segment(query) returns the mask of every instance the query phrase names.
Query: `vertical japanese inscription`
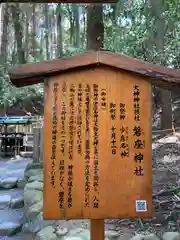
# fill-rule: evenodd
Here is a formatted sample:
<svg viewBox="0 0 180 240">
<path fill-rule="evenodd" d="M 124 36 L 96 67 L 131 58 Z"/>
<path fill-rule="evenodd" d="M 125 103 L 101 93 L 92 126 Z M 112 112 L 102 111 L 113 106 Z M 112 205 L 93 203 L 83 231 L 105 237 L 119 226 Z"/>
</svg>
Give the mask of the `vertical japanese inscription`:
<svg viewBox="0 0 180 240">
<path fill-rule="evenodd" d="M 62 209 L 64 208 L 64 180 L 65 162 L 65 143 L 66 133 L 65 129 L 66 113 L 66 102 L 65 104 L 66 88 L 67 88 L 66 83 L 63 83 L 62 86 L 62 95 L 61 110 L 60 127 L 61 138 L 60 143 L 60 147 L 61 155 L 59 169 L 59 179 L 60 185 L 59 198 L 58 200 L 59 204 L 59 208 Z"/>
<path fill-rule="evenodd" d="M 126 115 L 125 104 L 124 103 L 120 103 L 120 107 L 119 105 L 120 109 L 120 120 L 125 120 Z"/>
<path fill-rule="evenodd" d="M 90 205 L 90 87 L 87 83 L 85 89 L 85 208 L 89 207 Z"/>
<path fill-rule="evenodd" d="M 134 85 L 133 91 L 134 109 L 134 120 L 136 121 L 140 121 L 140 107 L 139 103 L 140 99 L 140 92 L 139 87 L 138 85 Z"/>
<path fill-rule="evenodd" d="M 93 129 L 93 136 L 94 154 L 94 173 L 93 182 L 94 194 L 95 192 L 93 199 L 93 208 L 99 208 L 99 173 L 98 150 L 99 142 L 98 133 L 99 129 L 98 122 L 99 122 L 98 115 L 98 85 L 94 84 L 93 87 L 93 120 L 94 124 Z"/>
<path fill-rule="evenodd" d="M 117 146 L 116 145 L 116 128 L 117 127 L 113 126 L 111 128 L 111 151 L 112 155 L 116 155 Z"/>
<path fill-rule="evenodd" d="M 76 85 L 72 84 L 70 86 L 69 92 L 70 90 L 69 101 L 69 112 L 70 110 L 69 119 L 69 149 L 68 147 L 69 160 L 72 161 L 73 159 L 73 146 L 75 126 L 74 109 L 75 91 L 75 86 Z M 73 179 L 73 165 L 71 164 L 69 165 L 68 166 L 68 208 L 72 208 L 72 197 Z"/>
<path fill-rule="evenodd" d="M 110 108 L 109 113 L 110 111 L 110 116 L 111 120 L 115 120 L 116 118 L 116 104 L 111 102 L 110 104 Z"/>
<path fill-rule="evenodd" d="M 120 129 L 120 134 L 121 132 L 120 137 L 120 155 L 122 158 L 126 158 L 129 157 L 129 150 L 128 135 L 128 129 L 127 125 L 126 128 L 123 124 L 122 127 Z"/>
<path fill-rule="evenodd" d="M 68 208 L 72 208 L 73 205 L 72 200 L 72 195 L 73 181 L 73 165 L 71 164 L 72 165 L 68 165 Z"/>
<path fill-rule="evenodd" d="M 144 174 L 144 170 L 142 165 L 142 161 L 144 160 L 143 150 L 145 147 L 145 140 L 141 139 L 144 134 L 143 130 L 140 125 L 135 125 L 133 129 L 133 137 L 135 138 L 134 143 L 134 149 L 135 153 L 134 154 L 134 159 L 138 165 L 135 167 L 134 174 L 137 176 L 143 176 Z M 134 85 L 133 89 L 134 105 L 134 120 L 136 121 L 140 121 L 140 103 L 139 105 L 140 99 L 140 90 L 138 85 Z"/>
<path fill-rule="evenodd" d="M 55 169 L 56 153 L 56 148 L 57 132 L 57 105 L 58 91 L 59 85 L 58 83 L 54 83 L 53 86 L 53 100 L 52 123 L 52 149 L 51 158 L 52 162 L 51 167 L 51 184 L 54 189 L 55 187 Z"/>
<path fill-rule="evenodd" d="M 107 99 L 105 98 L 107 98 L 107 94 L 106 89 L 101 89 L 101 108 L 102 110 L 106 110 L 107 103 Z"/>
<path fill-rule="evenodd" d="M 77 98 L 78 102 L 78 106 L 77 121 L 77 151 L 79 155 L 82 155 L 82 137 L 81 139 L 82 133 L 82 97 L 83 93 L 82 84 L 79 84 L 78 87 L 78 98 L 77 96 L 78 100 Z"/>
<path fill-rule="evenodd" d="M 111 131 L 111 151 L 112 155 L 116 155 L 117 148 L 116 143 L 116 127 L 113 125 L 112 124 Z M 110 103 L 109 108 L 110 118 L 111 120 L 115 120 L 116 118 L 116 104 L 111 102 Z"/>
<path fill-rule="evenodd" d="M 121 158 L 125 158 L 129 157 L 129 151 L 128 134 L 128 127 L 123 125 L 122 126 L 120 129 L 120 154 Z M 122 101 L 119 105 L 120 115 L 120 120 L 123 121 L 126 119 L 126 110 L 125 106 L 126 107 L 125 103 L 122 103 Z"/>
<path fill-rule="evenodd" d="M 74 107 L 75 91 L 75 87 L 72 83 L 70 87 L 69 106 L 70 113 L 69 120 L 69 152 L 68 150 L 69 156 L 69 160 L 72 160 L 73 158 L 73 146 L 74 130 Z"/>
</svg>

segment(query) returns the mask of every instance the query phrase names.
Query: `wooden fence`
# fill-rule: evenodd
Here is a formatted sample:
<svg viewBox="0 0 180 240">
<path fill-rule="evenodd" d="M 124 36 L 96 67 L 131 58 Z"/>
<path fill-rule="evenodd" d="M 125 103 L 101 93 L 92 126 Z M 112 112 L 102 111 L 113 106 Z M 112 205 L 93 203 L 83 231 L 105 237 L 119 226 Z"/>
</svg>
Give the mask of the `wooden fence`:
<svg viewBox="0 0 180 240">
<path fill-rule="evenodd" d="M 43 128 L 34 128 L 33 131 L 34 129 L 33 142 L 33 162 L 42 162 L 43 160 Z"/>
<path fill-rule="evenodd" d="M 32 123 L 24 125 L 9 125 L 6 133 L 3 132 L 5 132 L 3 128 L 1 129 L 0 140 L 0 155 L 2 156 L 6 156 L 21 155 L 25 154 L 29 156 L 33 156 L 31 155 L 33 154 L 34 161 L 39 161 L 40 155 L 40 149 L 42 149 L 43 148 L 38 145 L 42 142 L 43 137 L 40 137 L 40 132 L 44 132 L 40 130 L 43 122 L 43 117 L 42 117 L 36 116 L 38 117 L 33 117 L 36 119 Z M 4 141 L 5 136 L 6 138 Z"/>
<path fill-rule="evenodd" d="M 43 133 L 44 131 L 43 126 L 43 122 L 44 118 L 42 117 L 37 118 L 37 120 L 33 125 L 32 123 L 33 131 L 33 162 L 43 162 Z"/>
</svg>

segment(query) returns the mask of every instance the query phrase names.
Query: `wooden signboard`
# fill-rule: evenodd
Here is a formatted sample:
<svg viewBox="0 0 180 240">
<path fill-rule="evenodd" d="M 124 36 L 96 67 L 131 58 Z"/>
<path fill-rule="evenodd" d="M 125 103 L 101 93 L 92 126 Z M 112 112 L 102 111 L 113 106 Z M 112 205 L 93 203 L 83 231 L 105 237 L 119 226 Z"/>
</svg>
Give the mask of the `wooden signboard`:
<svg viewBox="0 0 180 240">
<path fill-rule="evenodd" d="M 80 219 L 87 218 L 94 219 L 117 218 L 144 218 L 151 217 L 152 203 L 152 190 L 151 133 L 151 86 L 150 82 L 142 77 L 108 67 L 103 66 L 64 73 L 50 78 L 45 83 L 44 128 L 44 174 L 45 178 L 44 189 L 44 219 Z"/>
<path fill-rule="evenodd" d="M 44 219 L 77 219 L 88 218 L 93 219 L 91 231 L 92 236 L 100 236 L 92 239 L 103 239 L 103 220 L 97 219 L 112 218 L 121 218 L 138 217 L 143 218 L 151 216 L 151 202 L 152 190 L 151 179 L 152 175 L 151 154 L 151 84 L 167 89 L 179 91 L 180 83 L 180 73 L 172 69 L 166 68 L 114 53 L 103 51 L 92 51 L 64 59 L 58 59 L 14 67 L 9 71 L 10 79 L 15 86 L 20 87 L 45 82 L 45 94 L 44 115 L 45 119 L 44 128 L 44 174 L 45 178 L 44 189 Z"/>
<path fill-rule="evenodd" d="M 18 87 L 45 82 L 45 94 L 44 115 L 45 119 L 44 128 L 44 202 L 43 207 L 44 219 L 74 219 L 91 218 L 91 240 L 104 240 L 104 218 L 127 218 L 131 217 L 140 218 L 151 217 L 152 199 L 152 186 L 151 179 L 152 175 L 151 152 L 151 84 L 169 90 L 179 92 L 180 82 L 180 73 L 172 69 L 159 66 L 110 52 L 104 51 L 92 51 L 69 58 L 46 61 L 41 63 L 27 64 L 11 68 L 9 72 L 11 82 Z"/>
</svg>

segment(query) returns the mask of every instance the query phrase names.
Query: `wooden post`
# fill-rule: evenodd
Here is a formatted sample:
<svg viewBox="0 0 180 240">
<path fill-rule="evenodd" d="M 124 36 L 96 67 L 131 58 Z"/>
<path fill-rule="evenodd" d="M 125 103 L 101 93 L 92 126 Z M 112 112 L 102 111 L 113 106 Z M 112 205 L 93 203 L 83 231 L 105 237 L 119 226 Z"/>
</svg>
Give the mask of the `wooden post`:
<svg viewBox="0 0 180 240">
<path fill-rule="evenodd" d="M 92 5 L 88 5 L 87 10 L 87 46 L 88 50 L 100 50 L 102 47 L 103 49 L 104 32 L 103 17 L 102 12 L 103 12 L 102 8 L 103 9 L 102 5 L 96 5 L 90 4 Z M 91 240 L 104 240 L 104 220 L 97 220 L 91 219 Z M 95 21 L 89 21 L 93 15 L 95 15 L 98 14 L 98 16 Z M 98 39 L 97 37 L 98 34 Z M 98 31 L 97 29 L 98 27 Z"/>
<path fill-rule="evenodd" d="M 33 128 L 33 162 L 39 162 L 40 160 L 40 128 Z"/>
<path fill-rule="evenodd" d="M 43 162 L 43 157 L 44 143 L 44 127 L 41 127 L 40 134 L 40 162 Z"/>
<path fill-rule="evenodd" d="M 91 236 L 91 240 L 104 240 L 104 221 L 103 219 L 99 220 L 91 219 L 91 232 L 90 230 Z"/>
<path fill-rule="evenodd" d="M 7 123 L 5 126 L 5 132 L 4 130 L 5 136 L 5 138 L 4 145 L 5 143 L 4 148 L 4 155 L 8 154 L 7 153 L 7 143 L 8 139 L 7 134 Z"/>
<path fill-rule="evenodd" d="M 17 144 L 18 142 L 16 132 L 15 133 L 15 139 L 14 152 L 14 156 L 16 156 L 18 152 L 18 150 L 17 147 L 18 149 Z"/>
</svg>

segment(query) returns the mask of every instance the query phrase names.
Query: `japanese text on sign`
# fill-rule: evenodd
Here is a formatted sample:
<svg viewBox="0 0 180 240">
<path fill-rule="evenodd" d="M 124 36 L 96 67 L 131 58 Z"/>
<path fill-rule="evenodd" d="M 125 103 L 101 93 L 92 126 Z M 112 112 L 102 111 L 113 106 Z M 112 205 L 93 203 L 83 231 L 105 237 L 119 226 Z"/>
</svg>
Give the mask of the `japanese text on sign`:
<svg viewBox="0 0 180 240">
<path fill-rule="evenodd" d="M 137 214 L 135 204 L 137 199 L 143 200 L 147 200 L 147 206 L 146 217 L 150 212 L 150 206 L 151 197 L 148 190 L 151 183 L 150 179 L 151 175 L 150 169 L 151 149 L 149 146 L 150 138 L 149 140 L 151 126 L 149 122 L 150 116 L 149 110 L 151 95 L 150 86 L 145 81 L 136 79 L 132 80 L 128 77 L 126 82 L 126 73 L 122 74 L 122 82 L 117 79 L 118 73 L 117 72 L 112 76 L 105 75 L 108 81 L 104 80 L 102 73 L 100 79 L 94 82 L 96 69 L 89 73 L 91 77 L 85 76 L 83 71 L 72 74 L 70 78 L 68 73 L 62 76 L 53 77 L 45 87 L 45 118 L 44 123 L 45 139 L 44 143 L 45 171 L 45 184 L 44 199 L 45 219 L 58 219 L 85 218 L 102 219 L 106 217 L 118 218 L 135 217 L 139 216 L 144 217 L 139 211 Z M 126 210 L 122 207 L 126 205 Z M 78 78 L 80 74 L 82 78 Z"/>
</svg>

